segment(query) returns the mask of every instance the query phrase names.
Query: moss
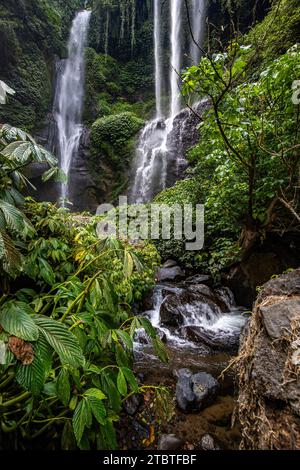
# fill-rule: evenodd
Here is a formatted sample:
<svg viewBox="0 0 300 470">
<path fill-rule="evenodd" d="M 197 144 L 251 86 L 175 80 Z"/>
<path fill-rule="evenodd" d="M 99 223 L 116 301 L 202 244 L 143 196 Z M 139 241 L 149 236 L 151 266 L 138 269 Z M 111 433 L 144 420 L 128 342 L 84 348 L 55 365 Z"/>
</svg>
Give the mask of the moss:
<svg viewBox="0 0 300 470">
<path fill-rule="evenodd" d="M 284 53 L 296 42 L 299 37 L 300 29 L 300 4 L 298 0 L 274 0 L 272 3 L 272 8 L 262 22 L 258 23 L 244 39 L 244 43 L 247 42 L 256 45 L 260 53 L 260 61 L 266 62 L 271 61 L 279 55 Z"/>
<path fill-rule="evenodd" d="M 70 27 L 70 23 L 75 11 L 84 5 L 82 0 L 30 0 L 3 0 L 1 4 L 0 17 L 0 40 L 2 48 L 0 62 L 2 72 L 1 76 L 16 92 L 15 97 L 10 99 L 8 105 L 0 108 L 0 120 L 8 122 L 13 125 L 19 125 L 28 130 L 37 130 L 42 126 L 47 112 L 51 109 L 52 95 L 52 66 L 55 55 L 63 56 L 65 49 L 65 39 Z"/>
<path fill-rule="evenodd" d="M 95 148 L 103 148 L 107 146 L 119 152 L 123 151 L 129 144 L 131 137 L 135 135 L 143 125 L 143 121 L 132 113 L 129 112 L 125 112 L 120 114 L 107 116 L 99 119 L 93 124 L 91 138 Z"/>
</svg>

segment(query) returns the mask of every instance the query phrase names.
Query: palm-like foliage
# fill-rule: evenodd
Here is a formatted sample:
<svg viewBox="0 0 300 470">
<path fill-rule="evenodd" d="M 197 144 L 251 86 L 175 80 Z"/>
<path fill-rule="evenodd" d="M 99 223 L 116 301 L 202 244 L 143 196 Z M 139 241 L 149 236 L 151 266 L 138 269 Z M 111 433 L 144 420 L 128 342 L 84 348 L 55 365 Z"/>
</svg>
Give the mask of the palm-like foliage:
<svg viewBox="0 0 300 470">
<path fill-rule="evenodd" d="M 12 274 L 21 268 L 21 256 L 15 244 L 16 239 L 24 238 L 32 229 L 31 225 L 25 216 L 21 209 L 24 202 L 24 198 L 20 192 L 26 185 L 31 184 L 22 172 L 31 163 L 49 164 L 50 168 L 46 174 L 45 179 L 60 172 L 56 166 L 57 161 L 53 155 L 36 143 L 32 136 L 20 129 L 5 124 L 0 127 L 0 239 L 0 263 L 5 271 Z"/>
</svg>

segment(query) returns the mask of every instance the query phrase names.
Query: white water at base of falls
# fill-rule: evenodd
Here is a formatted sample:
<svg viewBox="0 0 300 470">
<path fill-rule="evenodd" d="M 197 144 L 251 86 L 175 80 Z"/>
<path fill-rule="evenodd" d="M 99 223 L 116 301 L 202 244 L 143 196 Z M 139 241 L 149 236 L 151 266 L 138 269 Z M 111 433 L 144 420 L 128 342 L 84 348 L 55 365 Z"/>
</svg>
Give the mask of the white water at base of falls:
<svg viewBox="0 0 300 470">
<path fill-rule="evenodd" d="M 221 288 L 218 293 L 227 307 L 229 312 L 223 312 L 218 308 L 214 308 L 206 302 L 201 301 L 192 304 L 186 303 L 183 310 L 184 320 L 181 327 L 201 328 L 204 334 L 208 334 L 212 333 L 225 341 L 231 338 L 238 338 L 247 320 L 243 313 L 243 309 L 236 306 L 233 295 L 229 289 L 225 288 Z M 169 328 L 162 324 L 160 314 L 161 306 L 166 296 L 166 292 L 169 294 L 180 294 L 183 290 L 182 288 L 168 285 L 157 285 L 153 291 L 153 308 L 141 314 L 148 318 L 153 326 L 169 347 L 177 350 L 184 349 L 199 350 L 199 344 L 188 339 L 181 334 L 181 328 Z M 146 336 L 144 330 L 138 330 L 134 346 L 136 353 L 143 352 L 147 347 L 148 341 Z"/>
<path fill-rule="evenodd" d="M 55 116 L 57 131 L 57 147 L 61 168 L 69 178 L 72 160 L 78 149 L 82 132 L 81 120 L 84 94 L 84 70 L 85 72 L 84 52 L 91 12 L 89 11 L 81 11 L 76 16 L 73 21 L 68 44 L 68 57 L 64 62 L 64 70 L 57 84 L 55 96 Z M 63 206 L 68 197 L 68 183 L 61 185 L 61 195 Z"/>
</svg>

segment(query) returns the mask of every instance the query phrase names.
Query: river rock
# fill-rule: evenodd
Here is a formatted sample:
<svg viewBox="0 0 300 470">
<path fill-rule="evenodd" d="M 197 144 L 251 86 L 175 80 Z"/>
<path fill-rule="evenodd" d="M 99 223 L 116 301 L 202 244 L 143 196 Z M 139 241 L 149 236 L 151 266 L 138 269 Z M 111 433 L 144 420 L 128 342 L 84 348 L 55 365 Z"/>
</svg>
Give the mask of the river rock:
<svg viewBox="0 0 300 470">
<path fill-rule="evenodd" d="M 213 315 L 214 316 L 227 311 L 228 309 L 222 298 L 209 287 L 203 284 L 199 284 L 195 285 L 192 285 L 187 288 L 183 289 L 180 293 L 167 295 L 161 305 L 160 310 L 160 314 L 161 322 L 165 325 L 174 327 L 183 325 L 184 321 L 191 316 L 205 316 L 209 321 Z"/>
<path fill-rule="evenodd" d="M 271 338 L 278 339 L 284 336 L 290 326 L 291 321 L 296 318 L 300 316 L 300 300 L 284 300 L 284 301 L 276 303 L 270 306 L 260 307 L 260 310 L 265 328 L 268 334 Z"/>
<path fill-rule="evenodd" d="M 263 286 L 257 300 L 249 323 L 246 330 L 242 336 L 239 359 L 236 367 L 238 390 L 238 398 L 236 410 L 236 414 L 242 423 L 242 441 L 241 445 L 243 449 L 269 450 L 273 449 L 284 450 L 300 449 L 300 389 L 299 366 L 293 354 L 299 352 L 300 338 L 300 318 L 299 314 L 300 290 L 300 268 L 270 281 Z M 284 331 L 284 341 L 279 339 Z"/>
<path fill-rule="evenodd" d="M 159 442 L 158 446 L 158 450 L 166 451 L 171 450 L 179 450 L 183 448 L 184 442 L 183 440 L 178 437 L 174 434 L 163 434 L 160 439 Z"/>
<path fill-rule="evenodd" d="M 141 402 L 141 398 L 140 396 L 136 394 L 129 397 L 124 403 L 124 408 L 126 412 L 129 416 L 134 416 L 138 410 L 139 407 Z"/>
<path fill-rule="evenodd" d="M 164 263 L 162 267 L 163 268 L 165 269 L 170 268 L 177 266 L 177 262 L 174 260 L 170 259 L 165 262 Z"/>
<path fill-rule="evenodd" d="M 191 276 L 186 279 L 185 282 L 186 285 L 203 284 L 204 284 L 210 287 L 213 287 L 213 279 L 211 275 L 201 274 L 196 274 L 198 275 Z"/>
<path fill-rule="evenodd" d="M 201 439 L 200 444 L 202 450 L 211 451 L 216 450 L 220 450 L 220 449 L 216 444 L 212 436 L 208 434 L 204 434 Z"/>
<path fill-rule="evenodd" d="M 288 232 L 281 236 L 269 233 L 263 243 L 257 242 L 247 257 L 241 262 L 231 267 L 224 279 L 225 282 L 234 293 L 237 303 L 248 308 L 252 308 L 257 294 L 257 286 L 262 286 L 275 274 L 280 274 L 290 268 L 298 268 L 300 264 L 299 237 L 298 233 Z M 279 291 L 285 292 L 285 286 L 278 286 Z M 299 286 L 297 290 L 299 294 Z"/>
<path fill-rule="evenodd" d="M 212 403 L 219 389 L 219 384 L 217 380 L 209 374 L 205 372 L 201 372 L 194 374 L 188 369 L 181 369 L 178 373 L 178 379 L 176 387 L 176 398 L 178 406 L 184 411 L 199 410 L 204 408 Z"/>
<path fill-rule="evenodd" d="M 227 332 L 222 335 L 221 331 L 217 332 L 211 330 L 205 329 L 200 326 L 185 326 L 180 329 L 182 336 L 193 342 L 197 344 L 203 345 L 203 344 L 207 346 L 213 350 L 226 351 L 233 353 L 238 352 L 239 340 L 239 334 L 236 334 Z"/>
<path fill-rule="evenodd" d="M 156 278 L 158 282 L 167 281 L 172 281 L 179 278 L 183 278 L 185 276 L 185 272 L 178 266 L 173 266 L 171 267 L 163 267 L 158 269 L 156 273 Z"/>
</svg>

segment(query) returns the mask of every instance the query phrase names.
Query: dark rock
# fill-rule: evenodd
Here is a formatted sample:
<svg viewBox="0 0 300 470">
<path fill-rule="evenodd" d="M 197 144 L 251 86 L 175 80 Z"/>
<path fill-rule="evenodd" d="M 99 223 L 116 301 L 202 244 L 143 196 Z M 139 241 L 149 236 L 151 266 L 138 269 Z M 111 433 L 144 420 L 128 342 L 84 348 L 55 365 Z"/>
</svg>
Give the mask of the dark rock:
<svg viewBox="0 0 300 470">
<path fill-rule="evenodd" d="M 171 450 L 179 450 L 183 448 L 184 442 L 183 440 L 179 438 L 174 434 L 163 434 L 160 439 L 159 442 L 158 446 L 158 450 L 166 451 Z"/>
<path fill-rule="evenodd" d="M 184 311 L 183 306 L 179 303 L 179 299 L 177 295 L 168 294 L 161 305 L 160 310 L 160 317 L 162 324 L 175 327 L 183 324 L 184 318 Z"/>
<path fill-rule="evenodd" d="M 275 296 L 300 296 L 300 268 L 292 271 L 279 277 L 272 279 L 265 284 L 258 297 L 256 302 L 261 303 L 266 297 Z"/>
<path fill-rule="evenodd" d="M 174 267 L 165 268 L 163 267 L 159 269 L 158 270 L 156 274 L 156 278 L 158 282 L 169 280 L 174 280 L 179 278 L 183 278 L 185 275 L 184 271 L 178 266 L 172 266 Z"/>
<path fill-rule="evenodd" d="M 299 374 L 295 373 L 299 366 L 298 360 L 300 351 L 300 343 L 299 339 L 300 323 L 299 307 L 300 303 L 300 268 L 269 281 L 262 287 L 254 308 L 252 316 L 241 338 L 240 354 L 236 369 L 239 392 L 236 410 L 236 416 L 243 421 L 242 434 L 242 446 L 246 449 L 264 450 L 277 449 L 300 449 L 300 381 Z M 284 331 L 284 341 L 280 339 Z"/>
<path fill-rule="evenodd" d="M 178 381 L 176 387 L 176 399 L 179 407 L 184 411 L 199 410 L 204 408 L 212 403 L 219 389 L 219 382 L 206 372 L 200 372 L 193 375 L 189 369 L 181 369 L 178 373 Z"/>
<path fill-rule="evenodd" d="M 211 330 L 205 329 L 199 326 L 185 326 L 180 329 L 181 334 L 186 338 L 191 341 L 201 345 L 203 344 L 207 346 L 213 350 L 226 351 L 233 353 L 238 352 L 239 340 L 239 333 L 233 334 L 227 333 L 222 335 L 221 332 L 215 332 Z"/>
<path fill-rule="evenodd" d="M 200 316 L 204 315 L 207 319 L 211 319 L 211 316 L 219 314 L 228 311 L 228 309 L 225 303 L 220 296 L 207 286 L 200 284 L 192 285 L 185 289 L 182 289 L 182 292 L 177 294 L 168 294 L 161 305 L 160 312 L 161 322 L 168 326 L 181 326 L 186 318 L 195 314 Z"/>
<path fill-rule="evenodd" d="M 202 436 L 200 443 L 202 450 L 212 451 L 213 450 L 220 450 L 220 448 L 216 445 L 214 440 L 212 436 L 208 434 L 204 434 L 206 435 Z"/>
<path fill-rule="evenodd" d="M 171 268 L 177 266 L 177 262 L 173 260 L 170 259 L 166 261 L 162 266 L 162 268 Z"/>
<path fill-rule="evenodd" d="M 141 402 L 141 396 L 136 394 L 129 397 L 124 403 L 124 408 L 127 414 L 131 416 L 134 416 L 138 410 L 139 407 Z"/>
<path fill-rule="evenodd" d="M 269 235 L 263 244 L 255 246 L 249 256 L 242 262 L 231 268 L 228 274 L 224 279 L 229 288 L 232 290 L 239 305 L 243 305 L 251 309 L 257 294 L 256 288 L 264 284 L 275 274 L 280 274 L 289 268 L 297 268 L 300 264 L 300 247 L 298 235 L 293 236 L 288 234 L 286 236 L 280 237 L 273 235 Z M 282 290 L 284 291 L 284 285 Z"/>
<path fill-rule="evenodd" d="M 196 399 L 197 406 L 198 410 L 207 406 L 212 403 L 219 389 L 219 384 L 217 380 L 209 374 L 205 372 L 200 372 L 192 376 L 193 391 Z"/>
<path fill-rule="evenodd" d="M 204 284 L 210 287 L 213 287 L 213 280 L 212 276 L 203 274 L 199 274 L 189 277 L 185 280 L 185 284 L 189 285 L 198 284 Z"/>
<path fill-rule="evenodd" d="M 161 341 L 165 343 L 167 342 L 167 337 L 164 331 L 160 330 L 157 330 L 157 334 Z"/>
<path fill-rule="evenodd" d="M 291 320 L 297 317 L 300 317 L 300 300 L 284 300 L 284 301 L 276 303 L 270 306 L 260 307 L 260 310 L 265 328 L 269 336 L 275 339 L 281 338 L 288 330 L 290 328 Z"/>
</svg>

